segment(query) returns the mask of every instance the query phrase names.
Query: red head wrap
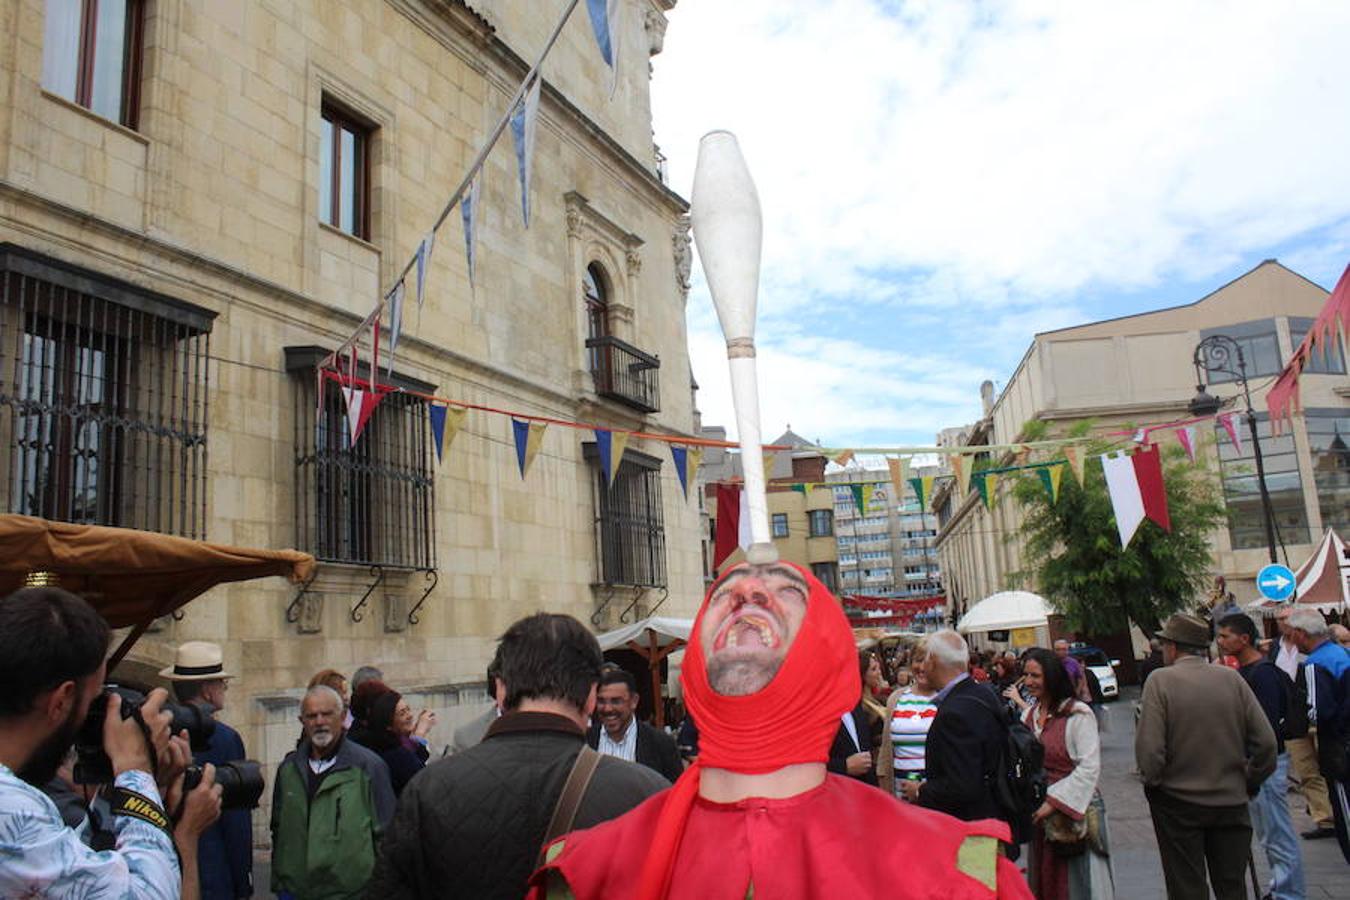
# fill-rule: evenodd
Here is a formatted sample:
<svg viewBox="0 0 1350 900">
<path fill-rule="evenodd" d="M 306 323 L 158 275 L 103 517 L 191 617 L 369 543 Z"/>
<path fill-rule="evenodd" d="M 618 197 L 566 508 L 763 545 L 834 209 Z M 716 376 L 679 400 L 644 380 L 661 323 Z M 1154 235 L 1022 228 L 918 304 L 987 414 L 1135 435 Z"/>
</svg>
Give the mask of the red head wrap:
<svg viewBox="0 0 1350 900">
<path fill-rule="evenodd" d="M 681 672 L 685 703 L 699 730 L 699 760 L 680 777 L 667 800 L 642 873 L 638 897 L 651 900 L 665 896 L 687 816 L 697 794 L 701 767 L 711 767 L 749 774 L 765 774 L 796 763 L 825 762 L 842 716 L 857 704 L 861 690 L 855 642 L 843 610 L 828 589 L 808 571 L 792 563 L 782 563 L 801 573 L 809 588 L 804 619 L 779 671 L 765 688 L 748 696 L 726 696 L 715 693 L 708 683 L 704 652 L 700 639 L 703 618 L 721 580 L 712 586 L 694 623 Z"/>
</svg>

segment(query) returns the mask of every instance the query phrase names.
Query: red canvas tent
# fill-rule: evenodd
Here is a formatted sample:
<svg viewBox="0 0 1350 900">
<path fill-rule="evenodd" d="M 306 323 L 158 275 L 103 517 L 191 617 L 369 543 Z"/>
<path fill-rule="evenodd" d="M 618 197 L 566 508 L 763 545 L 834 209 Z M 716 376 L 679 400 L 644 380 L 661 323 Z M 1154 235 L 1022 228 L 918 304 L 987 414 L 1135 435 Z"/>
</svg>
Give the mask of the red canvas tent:
<svg viewBox="0 0 1350 900">
<path fill-rule="evenodd" d="M 1346 557 L 1346 544 L 1332 529 L 1328 529 L 1322 540 L 1312 554 L 1295 572 L 1296 587 L 1296 604 L 1315 607 L 1325 613 L 1350 609 L 1350 558 Z M 1254 604 L 1251 608 L 1262 611 L 1273 610 L 1284 604 L 1269 600 Z"/>
</svg>

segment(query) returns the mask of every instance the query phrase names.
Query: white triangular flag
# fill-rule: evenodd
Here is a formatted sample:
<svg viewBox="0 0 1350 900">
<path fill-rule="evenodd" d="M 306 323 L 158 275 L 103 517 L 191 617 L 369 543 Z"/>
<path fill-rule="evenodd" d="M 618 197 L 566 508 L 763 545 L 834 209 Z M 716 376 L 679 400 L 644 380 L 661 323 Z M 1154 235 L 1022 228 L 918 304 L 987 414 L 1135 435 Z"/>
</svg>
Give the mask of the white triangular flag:
<svg viewBox="0 0 1350 900">
<path fill-rule="evenodd" d="M 1126 547 L 1145 517 L 1144 503 L 1133 460 L 1123 453 L 1101 455 L 1104 475 L 1117 524 L 1122 547 Z"/>
<path fill-rule="evenodd" d="M 435 240 L 435 230 L 427 234 L 419 244 L 416 254 L 416 300 L 420 314 L 423 303 L 426 277 Z"/>
<path fill-rule="evenodd" d="M 472 292 L 474 286 L 477 238 L 478 210 L 481 197 L 482 171 L 481 170 L 474 177 L 460 204 L 465 243 L 468 275 Z"/>
<path fill-rule="evenodd" d="M 387 371 L 392 375 L 395 351 L 401 334 L 405 283 L 401 280 L 390 293 L 388 297 L 388 305 L 390 314 L 388 360 Z"/>
</svg>

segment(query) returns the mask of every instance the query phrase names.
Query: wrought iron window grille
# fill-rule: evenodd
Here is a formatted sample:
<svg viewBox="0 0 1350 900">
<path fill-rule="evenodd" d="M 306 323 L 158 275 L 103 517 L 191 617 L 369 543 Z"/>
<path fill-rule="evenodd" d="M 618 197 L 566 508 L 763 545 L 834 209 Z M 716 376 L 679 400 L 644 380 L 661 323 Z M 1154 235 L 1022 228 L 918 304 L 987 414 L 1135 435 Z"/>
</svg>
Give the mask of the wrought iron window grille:
<svg viewBox="0 0 1350 900">
<path fill-rule="evenodd" d="M 9 512 L 67 522 L 135 528 L 198 539 L 206 537 L 206 489 L 210 330 L 216 313 L 77 266 L 55 260 L 11 244 L 0 244 L 0 472 L 0 499 Z"/>
<path fill-rule="evenodd" d="M 659 459 L 627 449 L 612 484 L 606 485 L 594 442 L 583 443 L 583 456 L 591 462 L 596 495 L 596 528 L 600 562 L 600 583 L 607 586 L 666 587 L 668 583 Z"/>
</svg>

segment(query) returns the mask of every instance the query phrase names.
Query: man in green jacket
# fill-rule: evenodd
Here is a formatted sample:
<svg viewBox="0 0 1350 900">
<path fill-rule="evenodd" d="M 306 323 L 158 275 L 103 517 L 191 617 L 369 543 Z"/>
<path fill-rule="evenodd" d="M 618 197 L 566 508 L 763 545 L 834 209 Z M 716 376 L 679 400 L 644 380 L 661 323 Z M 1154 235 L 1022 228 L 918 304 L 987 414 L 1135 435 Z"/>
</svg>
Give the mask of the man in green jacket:
<svg viewBox="0 0 1350 900">
<path fill-rule="evenodd" d="M 274 784 L 271 827 L 273 841 L 272 890 L 283 900 L 336 900 L 361 896 L 373 870 L 378 839 L 394 813 L 395 799 L 386 765 L 376 754 L 346 739 L 342 725 L 344 706 L 339 695 L 327 686 L 316 686 L 307 692 L 301 706 L 302 742 L 281 762 Z"/>
</svg>

